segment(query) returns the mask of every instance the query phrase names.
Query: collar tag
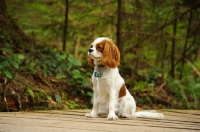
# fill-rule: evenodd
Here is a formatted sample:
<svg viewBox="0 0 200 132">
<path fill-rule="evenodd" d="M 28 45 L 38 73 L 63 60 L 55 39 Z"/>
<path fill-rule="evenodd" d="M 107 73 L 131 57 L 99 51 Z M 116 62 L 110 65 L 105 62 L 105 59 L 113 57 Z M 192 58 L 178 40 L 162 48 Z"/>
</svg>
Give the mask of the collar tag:
<svg viewBox="0 0 200 132">
<path fill-rule="evenodd" d="M 94 77 L 98 77 L 98 78 L 102 77 L 103 72 L 97 71 L 94 72 Z"/>
</svg>

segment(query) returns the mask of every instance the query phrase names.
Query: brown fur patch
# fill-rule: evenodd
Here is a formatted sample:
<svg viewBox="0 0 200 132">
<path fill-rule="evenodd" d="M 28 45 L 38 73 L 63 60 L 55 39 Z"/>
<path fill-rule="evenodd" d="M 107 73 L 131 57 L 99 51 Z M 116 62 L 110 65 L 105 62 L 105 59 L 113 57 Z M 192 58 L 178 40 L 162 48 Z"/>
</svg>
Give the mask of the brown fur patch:
<svg viewBox="0 0 200 132">
<path fill-rule="evenodd" d="M 107 67 L 110 68 L 115 68 L 119 65 L 120 61 L 120 54 L 119 50 L 115 44 L 111 41 L 107 40 L 102 40 L 104 41 L 100 42 L 100 44 L 96 46 L 99 46 L 99 50 L 97 51 L 102 51 L 100 50 L 104 51 L 102 53 L 102 64 Z"/>
<path fill-rule="evenodd" d="M 87 61 L 88 59 L 88 63 L 90 66 L 94 66 L 94 60 L 89 57 L 88 57 Z"/>
<path fill-rule="evenodd" d="M 127 86 L 123 85 L 122 86 L 120 89 L 118 98 L 120 98 L 126 95 L 126 87 Z"/>
</svg>

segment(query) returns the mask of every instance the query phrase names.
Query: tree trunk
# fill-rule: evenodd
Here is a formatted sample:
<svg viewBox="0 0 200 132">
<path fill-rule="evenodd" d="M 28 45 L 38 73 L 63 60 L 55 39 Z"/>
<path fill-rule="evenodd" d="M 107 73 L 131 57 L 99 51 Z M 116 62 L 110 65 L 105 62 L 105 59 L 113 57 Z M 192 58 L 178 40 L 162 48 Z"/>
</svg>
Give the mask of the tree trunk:
<svg viewBox="0 0 200 132">
<path fill-rule="evenodd" d="M 139 32 L 140 31 L 141 31 L 142 22 L 141 19 L 142 9 L 142 5 L 140 1 L 138 0 L 136 0 L 134 4 L 135 5 L 136 11 L 135 10 L 134 14 L 137 19 L 136 20 L 136 27 L 133 29 Z M 138 71 L 141 64 L 139 63 L 141 62 L 140 57 L 141 56 L 140 45 L 138 45 L 133 48 L 131 52 L 135 54 L 136 57 L 133 61 L 134 70 L 132 70 L 132 76 L 134 76 L 134 74 Z M 138 36 L 137 39 L 138 42 L 140 40 L 140 36 Z"/>
<path fill-rule="evenodd" d="M 68 26 L 68 14 L 69 4 L 68 0 L 65 0 L 65 17 L 64 26 L 63 30 L 64 28 L 63 33 L 63 47 L 62 49 L 65 53 L 66 47 L 67 36 Z"/>
<path fill-rule="evenodd" d="M 118 4 L 117 19 L 117 30 L 116 34 L 117 40 L 117 45 L 121 54 L 121 58 L 123 54 L 122 44 L 121 42 L 122 36 L 121 37 L 122 28 L 122 23 L 121 25 L 122 19 L 122 0 L 118 0 Z"/>
<path fill-rule="evenodd" d="M 173 36 L 174 36 L 172 40 L 171 53 L 171 73 L 170 74 L 173 79 L 175 76 L 175 64 L 174 66 L 175 60 L 175 48 L 176 38 L 175 40 L 177 25 L 177 20 L 176 18 L 173 25 Z M 178 7 L 177 9 L 177 4 L 175 4 L 175 11 L 174 9 L 175 18 L 177 17 L 177 13 Z"/>
<path fill-rule="evenodd" d="M 192 19 L 193 15 L 193 10 L 191 10 L 189 16 L 188 24 L 187 29 L 186 37 L 183 51 L 182 55 L 182 59 L 181 62 L 182 67 L 183 69 L 184 65 L 186 57 L 186 52 L 188 45 L 188 39 L 190 34 L 191 26 Z M 179 79 L 182 79 L 182 71 L 181 71 Z M 192 8 L 194 2 L 194 0 L 191 5 Z"/>
<path fill-rule="evenodd" d="M 198 48 L 197 53 L 196 59 L 198 63 L 199 59 L 200 61 L 200 48 Z"/>
<path fill-rule="evenodd" d="M 0 37 L 0 46 L 4 45 L 3 44 L 3 41 L 4 37 L 3 34 L 4 32 L 5 20 L 4 16 L 7 15 L 7 10 L 5 0 L 0 0 L 0 35 L 3 36 L 3 37 Z"/>
<path fill-rule="evenodd" d="M 26 46 L 25 44 L 31 44 L 29 43 L 34 42 L 34 40 L 25 35 L 25 34 L 19 27 L 15 22 L 10 16 L 7 11 L 7 8 L 5 0 L 0 0 L 0 37 L 0 46 L 4 46 L 6 44 L 4 43 L 12 44 L 13 47 L 18 48 L 25 48 Z M 30 45 L 27 46 L 28 47 L 30 47 Z"/>
<path fill-rule="evenodd" d="M 7 9 L 6 5 L 5 0 L 0 0 L 0 8 L 1 6 L 0 11 L 0 15 L 5 14 L 7 14 Z"/>
</svg>

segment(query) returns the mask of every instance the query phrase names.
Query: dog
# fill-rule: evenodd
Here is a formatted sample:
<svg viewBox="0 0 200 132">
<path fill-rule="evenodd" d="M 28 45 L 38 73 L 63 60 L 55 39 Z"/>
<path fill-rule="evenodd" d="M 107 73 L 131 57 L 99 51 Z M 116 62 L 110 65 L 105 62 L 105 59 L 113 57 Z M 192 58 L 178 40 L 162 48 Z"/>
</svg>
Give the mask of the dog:
<svg viewBox="0 0 200 132">
<path fill-rule="evenodd" d="M 129 92 L 125 85 L 125 81 L 124 80 L 119 73 L 118 67 L 120 63 L 120 53 L 117 47 L 110 38 L 104 37 L 99 37 L 93 41 L 88 51 L 88 64 L 94 67 L 94 71 L 92 76 L 93 90 L 93 107 L 91 112 L 86 114 L 85 116 L 88 117 L 93 118 L 98 117 L 102 115 L 106 115 L 108 120 L 117 120 L 119 116 L 120 117 L 127 118 L 143 117 L 156 118 L 161 118 L 165 116 L 161 113 L 157 113 L 156 111 L 148 111 L 136 112 L 136 104 L 135 100 L 131 94 Z"/>
</svg>

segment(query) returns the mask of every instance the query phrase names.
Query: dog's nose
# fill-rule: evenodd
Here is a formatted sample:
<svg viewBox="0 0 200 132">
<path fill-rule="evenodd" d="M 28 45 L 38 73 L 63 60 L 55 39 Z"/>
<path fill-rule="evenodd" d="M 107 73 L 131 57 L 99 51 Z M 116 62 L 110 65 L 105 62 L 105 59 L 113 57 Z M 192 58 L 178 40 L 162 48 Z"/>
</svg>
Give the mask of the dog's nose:
<svg viewBox="0 0 200 132">
<path fill-rule="evenodd" d="M 89 49 L 89 53 L 90 53 L 94 51 L 93 49 Z"/>
</svg>

